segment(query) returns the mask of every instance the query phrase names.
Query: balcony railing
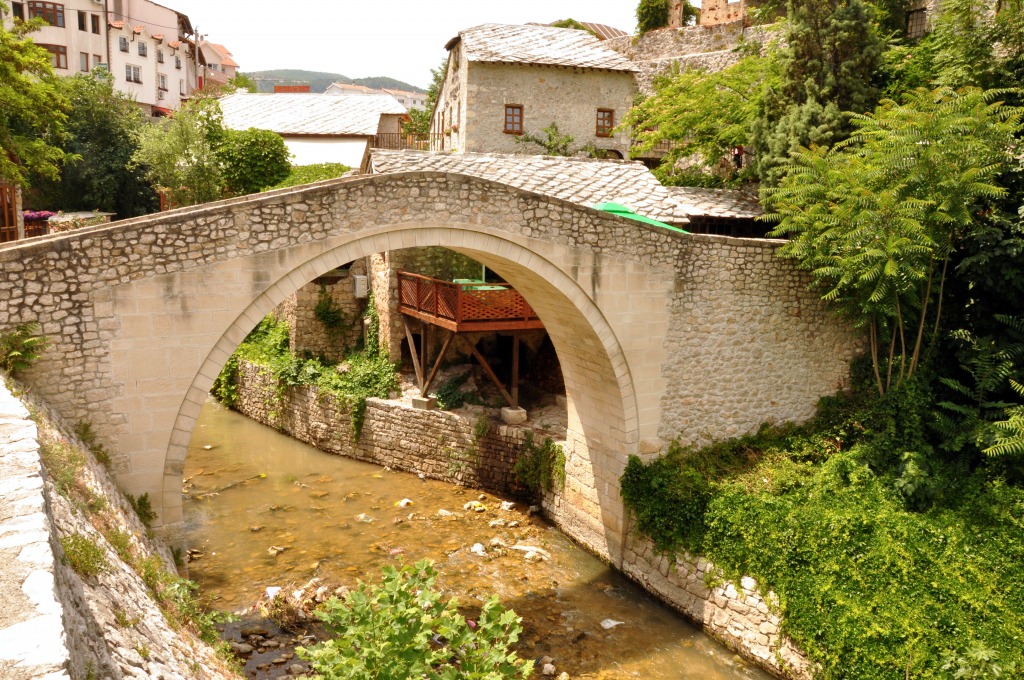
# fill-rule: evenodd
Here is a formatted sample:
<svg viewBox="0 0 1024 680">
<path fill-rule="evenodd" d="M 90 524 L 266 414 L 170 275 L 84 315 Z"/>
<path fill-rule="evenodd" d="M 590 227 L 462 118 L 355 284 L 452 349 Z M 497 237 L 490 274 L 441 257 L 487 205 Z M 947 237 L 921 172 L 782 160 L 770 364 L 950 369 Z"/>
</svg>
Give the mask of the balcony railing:
<svg viewBox="0 0 1024 680">
<path fill-rule="evenodd" d="M 397 274 L 399 287 L 399 311 L 409 315 L 455 332 L 478 331 L 519 330 L 543 328 L 543 324 L 527 301 L 508 283 L 454 283 L 399 270 Z"/>
<path fill-rule="evenodd" d="M 411 149 L 428 151 L 441 148 L 443 135 L 438 133 L 423 134 L 379 133 L 373 138 L 372 148 L 380 149 L 399 150 Z"/>
</svg>

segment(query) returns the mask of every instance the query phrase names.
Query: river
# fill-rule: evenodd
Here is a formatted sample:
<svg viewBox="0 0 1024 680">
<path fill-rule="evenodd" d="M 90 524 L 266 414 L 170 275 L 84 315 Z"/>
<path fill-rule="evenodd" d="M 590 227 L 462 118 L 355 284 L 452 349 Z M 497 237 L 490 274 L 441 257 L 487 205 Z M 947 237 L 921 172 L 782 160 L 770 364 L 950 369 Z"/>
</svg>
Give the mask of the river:
<svg viewBox="0 0 1024 680">
<path fill-rule="evenodd" d="M 558 669 L 575 678 L 678 680 L 767 680 L 770 676 L 754 668 L 584 550 L 518 502 L 510 511 L 501 509 L 505 498 L 321 452 L 210 401 L 203 407 L 188 453 L 185 470 L 187 497 L 185 511 L 189 545 L 199 551 L 188 569 L 215 607 L 231 612 L 251 606 L 268 586 L 295 587 L 316 576 L 327 583 L 353 585 L 359 580 L 378 581 L 382 565 L 431 558 L 440 571 L 439 587 L 466 605 L 478 604 L 492 592 L 523 617 L 524 634 L 517 651 L 525 658 L 553 657 Z M 550 559 L 530 563 L 515 546 L 539 547 Z M 480 512 L 462 509 L 473 500 L 487 508 Z M 485 555 L 470 551 L 479 542 Z M 607 621 L 622 622 L 606 629 Z"/>
</svg>

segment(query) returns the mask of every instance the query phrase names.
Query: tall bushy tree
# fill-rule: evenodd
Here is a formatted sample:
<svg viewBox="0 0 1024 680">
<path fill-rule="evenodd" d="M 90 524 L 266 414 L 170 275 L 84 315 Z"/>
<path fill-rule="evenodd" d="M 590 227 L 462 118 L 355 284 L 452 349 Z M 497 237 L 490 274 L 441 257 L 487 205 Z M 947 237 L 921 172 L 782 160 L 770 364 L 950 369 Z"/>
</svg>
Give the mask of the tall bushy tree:
<svg viewBox="0 0 1024 680">
<path fill-rule="evenodd" d="M 250 128 L 243 131 L 225 130 L 223 140 L 217 152 L 223 165 L 223 172 L 226 188 L 230 193 L 237 195 L 256 193 L 277 184 L 287 177 L 291 169 L 289 159 L 291 155 L 282 137 L 273 131 Z"/>
<path fill-rule="evenodd" d="M 59 80 L 59 89 L 69 103 L 69 114 L 62 148 L 70 159 L 64 166 L 58 181 L 48 181 L 42 178 L 33 182 L 48 207 L 64 210 L 99 210 L 113 212 L 121 219 L 154 212 L 158 206 L 155 193 L 140 169 L 130 161 L 138 147 L 140 134 L 147 121 L 142 111 L 130 98 L 114 89 L 112 76 L 106 70 L 97 70 L 90 74 L 80 74 Z"/>
<path fill-rule="evenodd" d="M 408 134 L 424 135 L 429 133 L 431 119 L 433 115 L 434 109 L 447 68 L 449 58 L 445 57 L 436 69 L 431 69 L 432 80 L 428 89 L 424 109 L 410 109 L 408 112 L 410 120 L 403 125 L 403 133 Z"/>
<path fill-rule="evenodd" d="M 222 116 L 218 102 L 213 98 L 201 97 L 189 101 L 171 118 L 145 128 L 140 137 L 140 146 L 134 156 L 135 161 L 143 167 L 148 178 L 156 185 L 162 188 L 176 205 L 185 206 L 217 200 L 223 196 L 223 170 L 218 151 L 224 135 Z"/>
<path fill-rule="evenodd" d="M 636 10 L 637 26 L 637 30 L 641 34 L 668 26 L 669 20 L 669 4 L 668 0 L 640 0 Z"/>
<path fill-rule="evenodd" d="M 57 87 L 49 52 L 33 43 L 29 35 L 43 25 L 42 19 L 33 19 L 27 22 L 15 22 L 9 29 L 0 23 L 0 181 L 21 185 L 27 185 L 29 172 L 54 179 L 58 176 L 59 168 L 64 159 L 64 153 L 58 145 L 63 135 L 66 104 Z M 0 0 L 0 10 L 7 12 L 8 5 Z"/>
<path fill-rule="evenodd" d="M 1022 111 L 998 101 L 998 91 L 940 89 L 909 92 L 902 104 L 887 100 L 871 115 L 853 116 L 857 131 L 854 140 L 835 149 L 801 149 L 788 164 L 787 173 L 778 188 L 765 190 L 764 197 L 780 224 L 772 234 L 792 237 L 780 254 L 799 260 L 824 292 L 823 297 L 868 332 L 875 379 L 880 395 L 899 385 L 917 370 L 924 342 L 939 334 L 945 282 L 951 257 L 976 220 L 979 207 L 1006 194 L 996 179 L 1008 164 L 1016 135 L 1020 131 Z"/>
<path fill-rule="evenodd" d="M 872 81 L 880 62 L 882 47 L 871 7 L 860 0 L 790 0 L 788 8 L 789 18 L 783 80 L 778 90 L 764 99 L 762 111 L 753 129 L 752 141 L 756 152 L 756 167 L 762 179 L 771 184 L 777 183 L 785 172 L 787 159 L 802 146 L 831 145 L 846 138 L 851 130 L 848 112 L 861 113 L 871 109 L 879 95 Z"/>
</svg>

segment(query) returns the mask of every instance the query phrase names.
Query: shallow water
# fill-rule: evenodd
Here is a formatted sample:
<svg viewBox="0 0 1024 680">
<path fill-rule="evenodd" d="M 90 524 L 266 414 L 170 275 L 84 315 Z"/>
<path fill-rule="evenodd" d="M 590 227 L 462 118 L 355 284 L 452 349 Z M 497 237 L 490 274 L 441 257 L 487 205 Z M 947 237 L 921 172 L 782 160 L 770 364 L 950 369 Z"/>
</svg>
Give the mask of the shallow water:
<svg viewBox="0 0 1024 680">
<path fill-rule="evenodd" d="M 357 580 L 378 580 L 383 564 L 430 558 L 440 570 L 439 586 L 464 604 L 475 605 L 493 593 L 523 617 L 524 633 L 518 652 L 527 659 L 550 655 L 559 669 L 574 678 L 622 678 L 734 680 L 770 678 L 744 662 L 537 517 L 528 516 L 522 503 L 507 511 L 501 509 L 502 498 L 485 493 L 483 513 L 463 510 L 464 503 L 480 499 L 480 492 L 323 453 L 209 401 L 201 413 L 186 460 L 186 522 L 190 546 L 203 554 L 189 565 L 190 575 L 220 610 L 233 611 L 252 606 L 267 586 L 301 585 L 316 575 L 328 583 L 354 585 Z M 516 545 L 538 547 L 550 554 L 548 561 L 528 563 Z M 478 542 L 488 553 L 482 557 L 469 551 Z M 600 623 L 608 618 L 623 623 L 607 630 Z M 404 499 L 413 501 L 410 507 L 395 506 Z M 491 547 L 497 537 L 507 548 Z"/>
</svg>

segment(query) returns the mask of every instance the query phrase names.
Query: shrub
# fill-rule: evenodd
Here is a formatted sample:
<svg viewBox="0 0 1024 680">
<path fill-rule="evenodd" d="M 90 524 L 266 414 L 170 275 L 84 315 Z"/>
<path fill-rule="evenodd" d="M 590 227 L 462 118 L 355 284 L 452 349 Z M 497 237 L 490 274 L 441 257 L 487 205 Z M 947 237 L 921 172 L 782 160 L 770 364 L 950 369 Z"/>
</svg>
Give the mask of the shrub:
<svg viewBox="0 0 1024 680">
<path fill-rule="evenodd" d="M 104 550 L 92 538 L 76 533 L 60 537 L 60 541 L 64 554 L 64 562 L 70 565 L 75 572 L 86 578 L 92 577 L 108 570 L 109 565 L 106 559 Z"/>
<path fill-rule="evenodd" d="M 129 493 L 125 493 L 126 498 L 133 509 L 139 518 L 145 526 L 149 527 L 153 521 L 157 516 L 156 512 L 152 508 L 148 492 L 136 497 Z"/>
<path fill-rule="evenodd" d="M 271 188 L 278 189 L 307 184 L 339 177 L 350 171 L 351 167 L 338 163 L 323 163 L 300 166 L 292 166 L 287 176 Z"/>
<path fill-rule="evenodd" d="M 27 369 L 39 358 L 48 345 L 48 340 L 45 336 L 37 335 L 40 328 L 38 323 L 32 322 L 16 326 L 12 331 L 5 333 L 0 333 L 0 368 L 9 373 L 14 374 Z"/>
<path fill-rule="evenodd" d="M 663 28 L 669 25 L 669 5 L 668 0 L 641 0 L 636 10 L 637 26 L 638 32 L 642 34 L 652 30 Z"/>
<path fill-rule="evenodd" d="M 274 185 L 283 180 L 289 175 L 291 168 L 289 161 L 290 153 L 282 137 L 272 131 L 251 128 L 242 131 L 225 130 L 222 144 L 218 150 L 218 155 L 223 163 L 223 175 L 228 191 L 237 195 L 256 193 Z"/>
<path fill-rule="evenodd" d="M 522 631 L 519 617 L 511 610 L 502 609 L 495 596 L 485 602 L 475 628 L 459 612 L 454 598 L 445 602 L 434 589 L 437 573 L 431 562 L 425 560 L 410 566 L 384 568 L 382 586 L 361 584 L 342 599 L 330 598 L 316 614 L 329 628 L 336 637 L 309 648 L 297 648 L 298 655 L 309 661 L 313 670 L 325 680 L 404 680 L 408 678 L 424 678 L 435 680 L 462 678 L 528 678 L 534 669 L 531 661 L 519 659 L 511 649 Z"/>
<path fill-rule="evenodd" d="M 532 432 L 527 430 L 519 456 L 513 468 L 517 480 L 536 494 L 540 494 L 544 490 L 551 490 L 556 482 L 560 486 L 564 486 L 565 478 L 565 454 L 563 448 L 557 444 L 549 437 L 545 438 L 543 444 L 538 446 L 534 441 Z"/>
</svg>

